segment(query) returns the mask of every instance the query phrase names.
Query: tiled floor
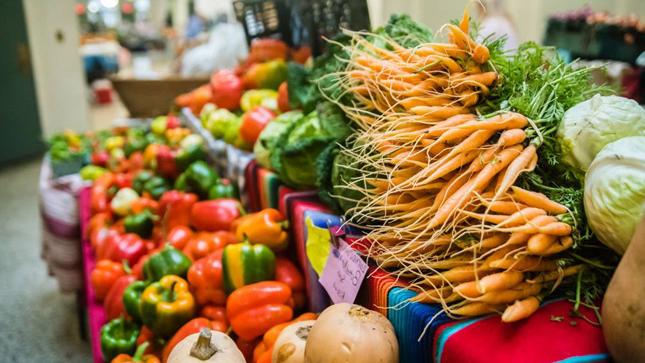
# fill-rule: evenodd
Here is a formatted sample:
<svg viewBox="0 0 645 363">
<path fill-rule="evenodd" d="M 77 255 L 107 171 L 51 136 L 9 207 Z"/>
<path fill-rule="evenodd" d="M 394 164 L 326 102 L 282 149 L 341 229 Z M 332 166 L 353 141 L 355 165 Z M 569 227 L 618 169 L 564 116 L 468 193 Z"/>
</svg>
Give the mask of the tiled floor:
<svg viewBox="0 0 645 363">
<path fill-rule="evenodd" d="M 46 362 L 91 362 L 90 344 L 81 340 L 79 336 L 75 296 L 60 294 L 55 280 L 48 276 L 45 263 L 40 258 L 41 250 L 37 187 L 40 159 L 4 167 L 0 171 L 0 244 L 3 248 L 0 257 L 0 361 L 19 363 Z"/>
</svg>

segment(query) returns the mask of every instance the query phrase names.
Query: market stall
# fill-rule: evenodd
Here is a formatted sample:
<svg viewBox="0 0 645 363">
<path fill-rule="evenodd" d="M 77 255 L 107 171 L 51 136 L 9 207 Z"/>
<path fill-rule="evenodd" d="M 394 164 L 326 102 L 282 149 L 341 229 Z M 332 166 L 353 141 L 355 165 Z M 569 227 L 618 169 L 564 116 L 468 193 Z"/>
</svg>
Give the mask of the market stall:
<svg viewBox="0 0 645 363">
<path fill-rule="evenodd" d="M 609 361 L 601 324 L 601 302 L 610 277 L 633 235 L 642 213 L 645 111 L 637 104 L 591 82 L 591 68 L 575 67 L 535 43 L 525 43 L 513 57 L 502 53 L 501 39 L 477 42 L 466 11 L 459 23 L 447 23 L 437 35 L 404 15 L 393 16 L 385 26 L 369 32 L 346 31 L 329 42 L 325 51 L 311 62 L 277 39 L 258 39 L 251 44 L 249 59 L 236 69 L 214 72 L 208 84 L 175 98 L 175 113 L 158 117 L 145 125 L 117 128 L 64 143 L 71 148 L 88 150 L 81 175 L 88 183 L 79 196 L 85 300 L 95 362 L 122 362 L 134 356 L 149 362 L 221 361 L 246 362 L 326 362 L 342 358 L 346 361 L 421 362 Z"/>
</svg>

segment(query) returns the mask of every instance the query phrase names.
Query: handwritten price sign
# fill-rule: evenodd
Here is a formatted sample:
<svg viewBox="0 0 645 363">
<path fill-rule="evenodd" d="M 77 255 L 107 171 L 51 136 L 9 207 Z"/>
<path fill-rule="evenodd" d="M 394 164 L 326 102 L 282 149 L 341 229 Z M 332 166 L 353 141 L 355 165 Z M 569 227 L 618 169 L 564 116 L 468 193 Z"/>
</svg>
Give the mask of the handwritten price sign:
<svg viewBox="0 0 645 363">
<path fill-rule="evenodd" d="M 342 238 L 338 238 L 338 246 L 332 245 L 330 253 L 319 281 L 325 289 L 334 303 L 339 303 L 343 302 L 352 303 L 354 302 L 368 268 L 368 266 L 362 259 L 357 252 L 352 249 Z"/>
</svg>

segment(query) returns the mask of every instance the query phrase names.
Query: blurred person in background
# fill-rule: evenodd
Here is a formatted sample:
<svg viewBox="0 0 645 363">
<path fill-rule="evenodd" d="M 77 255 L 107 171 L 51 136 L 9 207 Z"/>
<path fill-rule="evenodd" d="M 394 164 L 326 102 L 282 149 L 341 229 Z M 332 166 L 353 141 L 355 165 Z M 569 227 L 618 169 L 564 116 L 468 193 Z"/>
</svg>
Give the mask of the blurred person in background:
<svg viewBox="0 0 645 363">
<path fill-rule="evenodd" d="M 493 34 L 494 39 L 505 35 L 506 39 L 504 50 L 508 51 L 513 51 L 518 47 L 519 43 L 516 29 L 512 20 L 505 8 L 504 0 L 481 0 L 483 6 L 479 7 L 480 29 L 478 37 L 480 41 Z"/>
<path fill-rule="evenodd" d="M 206 22 L 204 18 L 196 12 L 195 5 L 194 1 L 188 1 L 188 9 L 189 17 L 186 26 L 185 33 L 185 37 L 188 41 L 194 39 L 200 35 L 206 28 Z"/>
</svg>

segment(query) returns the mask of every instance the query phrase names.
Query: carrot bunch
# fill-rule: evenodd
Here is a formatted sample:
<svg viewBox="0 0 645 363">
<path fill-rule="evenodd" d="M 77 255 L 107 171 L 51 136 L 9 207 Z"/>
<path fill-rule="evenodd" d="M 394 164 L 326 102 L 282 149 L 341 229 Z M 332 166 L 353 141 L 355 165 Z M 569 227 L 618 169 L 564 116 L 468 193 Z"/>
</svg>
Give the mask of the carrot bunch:
<svg viewBox="0 0 645 363">
<path fill-rule="evenodd" d="M 470 109 L 487 96 L 498 75 L 487 66 L 489 51 L 485 45 L 476 43 L 468 34 L 469 17 L 467 11 L 459 25 L 445 24 L 449 42 L 423 44 L 414 48 L 405 48 L 392 39 L 377 34 L 349 33 L 354 41 L 346 48 L 350 55 L 339 85 L 355 102 L 339 105 L 355 123 L 357 130 L 343 152 L 358 162 L 350 168 L 360 168 L 363 173 L 345 186 L 363 195 L 347 213 L 351 221 L 367 228 L 367 238 L 373 242 L 369 255 L 382 266 L 412 281 L 412 287 L 421 292 L 412 300 L 442 304 L 448 313 L 459 316 L 473 316 L 497 311 L 507 323 L 525 318 L 537 309 L 540 299 L 559 284 L 563 278 L 580 271 L 581 266 L 563 267 L 559 260 L 560 254 L 572 246 L 572 226 L 562 221 L 568 209 L 540 194 L 515 186 L 519 175 L 534 169 L 538 161 L 537 146 L 528 142 L 525 129 L 531 126 L 531 121 L 519 113 L 503 112 L 485 118 L 472 114 Z"/>
</svg>

